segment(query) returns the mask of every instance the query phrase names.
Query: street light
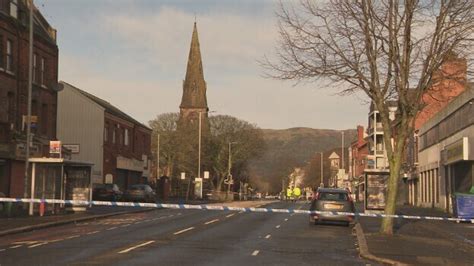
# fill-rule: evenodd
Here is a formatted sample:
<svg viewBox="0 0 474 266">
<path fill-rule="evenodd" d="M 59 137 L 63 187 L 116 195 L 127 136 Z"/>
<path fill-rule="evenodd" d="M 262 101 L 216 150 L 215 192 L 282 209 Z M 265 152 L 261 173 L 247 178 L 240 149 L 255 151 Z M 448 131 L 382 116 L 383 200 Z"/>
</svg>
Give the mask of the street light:
<svg viewBox="0 0 474 266">
<path fill-rule="evenodd" d="M 228 145 L 229 149 L 228 166 L 228 194 L 230 191 L 230 187 L 233 182 L 233 178 L 231 174 L 232 160 L 232 154 L 231 150 L 232 144 L 236 144 L 239 142 L 229 142 Z"/>
<path fill-rule="evenodd" d="M 320 169 L 321 173 L 321 184 L 319 185 L 324 184 L 323 177 L 323 166 L 324 168 L 323 163 L 323 152 L 320 152 L 320 157 L 321 171 Z"/>
</svg>

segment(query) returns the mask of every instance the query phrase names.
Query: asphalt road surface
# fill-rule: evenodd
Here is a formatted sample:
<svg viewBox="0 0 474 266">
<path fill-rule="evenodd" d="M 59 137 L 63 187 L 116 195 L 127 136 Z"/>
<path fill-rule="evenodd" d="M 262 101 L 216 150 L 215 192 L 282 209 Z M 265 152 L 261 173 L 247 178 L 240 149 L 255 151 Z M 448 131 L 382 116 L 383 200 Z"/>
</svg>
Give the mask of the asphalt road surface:
<svg viewBox="0 0 474 266">
<path fill-rule="evenodd" d="M 309 225 L 307 215 L 275 213 L 246 213 L 226 211 L 182 210 L 168 210 L 163 209 L 143 213 L 129 214 L 93 221 L 56 227 L 25 233 L 7 236 L 0 238 L 0 265 L 160 265 L 329 265 L 366 265 L 358 256 L 356 240 L 349 227 L 335 225 Z M 301 203 L 276 202 L 264 207 L 307 209 L 309 204 Z"/>
</svg>

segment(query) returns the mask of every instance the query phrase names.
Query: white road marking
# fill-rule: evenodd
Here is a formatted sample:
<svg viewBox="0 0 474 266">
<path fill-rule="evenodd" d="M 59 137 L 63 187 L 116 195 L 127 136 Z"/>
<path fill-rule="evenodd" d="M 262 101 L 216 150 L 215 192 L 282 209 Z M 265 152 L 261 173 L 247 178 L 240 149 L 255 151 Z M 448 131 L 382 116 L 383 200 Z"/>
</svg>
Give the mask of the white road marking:
<svg viewBox="0 0 474 266">
<path fill-rule="evenodd" d="M 119 227 L 112 227 L 105 230 L 111 231 L 110 230 L 118 229 L 117 228 Z"/>
<path fill-rule="evenodd" d="M 138 248 L 141 247 L 154 243 L 156 241 L 149 241 L 142 243 L 138 245 L 128 248 L 118 252 L 119 254 L 128 253 L 128 252 Z"/>
<path fill-rule="evenodd" d="M 186 229 L 184 229 L 182 230 L 174 233 L 174 235 L 176 235 L 189 231 L 194 229 L 194 227 L 190 227 Z"/>
<path fill-rule="evenodd" d="M 240 213 L 244 213 L 244 211 L 240 211 L 239 213 L 242 214 Z"/>
<path fill-rule="evenodd" d="M 278 228 L 277 229 L 281 227 L 281 225 L 278 225 L 274 228 Z"/>
<path fill-rule="evenodd" d="M 284 222 L 285 220 L 285 222 L 289 220 L 288 218 L 285 218 Z"/>
<path fill-rule="evenodd" d="M 219 219 L 215 219 L 207 222 L 205 222 L 205 225 L 211 224 L 219 221 Z"/>
<path fill-rule="evenodd" d="M 66 238 L 67 239 L 71 239 L 80 237 L 80 235 L 73 235 Z"/>
<path fill-rule="evenodd" d="M 144 222 L 145 221 L 139 221 L 135 222 L 135 224 L 140 224 Z"/>
<path fill-rule="evenodd" d="M 0 252 L 2 252 L 6 250 L 7 249 L 0 249 Z"/>
<path fill-rule="evenodd" d="M 86 234 L 89 235 L 95 234 L 101 231 L 93 231 Z"/>
<path fill-rule="evenodd" d="M 15 249 L 20 247 L 23 245 L 17 245 L 9 247 L 9 249 Z"/>
<path fill-rule="evenodd" d="M 294 216 L 296 214 L 293 213 L 291 214 L 290 215 L 290 216 Z"/>
<path fill-rule="evenodd" d="M 229 218 L 235 215 L 235 213 L 233 213 L 225 216 L 228 218 Z"/>
<path fill-rule="evenodd" d="M 20 242 L 16 242 L 10 243 L 14 245 L 23 244 L 34 244 L 40 242 L 38 241 L 18 241 Z"/>
<path fill-rule="evenodd" d="M 268 239 L 272 236 L 269 234 L 264 237 L 267 239 Z"/>
<path fill-rule="evenodd" d="M 41 242 L 43 243 L 39 243 L 34 245 L 29 246 L 28 248 L 32 248 L 44 245 L 48 244 L 48 242 Z"/>
<path fill-rule="evenodd" d="M 255 250 L 254 252 L 253 250 L 252 256 L 257 256 L 258 255 L 260 251 L 259 250 Z"/>
<path fill-rule="evenodd" d="M 130 224 L 126 224 L 121 226 L 119 227 L 126 227 L 130 226 Z"/>
</svg>

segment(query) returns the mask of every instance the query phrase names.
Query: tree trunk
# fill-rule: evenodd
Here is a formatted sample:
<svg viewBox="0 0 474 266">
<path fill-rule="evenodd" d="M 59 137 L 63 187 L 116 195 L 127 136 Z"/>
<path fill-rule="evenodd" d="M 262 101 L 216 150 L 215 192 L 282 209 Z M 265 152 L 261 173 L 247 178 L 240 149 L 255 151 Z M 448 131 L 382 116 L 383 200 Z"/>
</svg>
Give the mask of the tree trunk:
<svg viewBox="0 0 474 266">
<path fill-rule="evenodd" d="M 393 158 L 389 163 L 390 170 L 390 174 L 387 189 L 387 196 L 386 201 L 385 214 L 390 215 L 394 215 L 396 210 L 396 205 L 398 193 L 398 185 L 403 151 L 397 150 L 394 151 Z M 380 229 L 380 233 L 387 235 L 393 235 L 393 218 L 389 218 L 385 217 L 382 221 L 382 224 Z"/>
</svg>

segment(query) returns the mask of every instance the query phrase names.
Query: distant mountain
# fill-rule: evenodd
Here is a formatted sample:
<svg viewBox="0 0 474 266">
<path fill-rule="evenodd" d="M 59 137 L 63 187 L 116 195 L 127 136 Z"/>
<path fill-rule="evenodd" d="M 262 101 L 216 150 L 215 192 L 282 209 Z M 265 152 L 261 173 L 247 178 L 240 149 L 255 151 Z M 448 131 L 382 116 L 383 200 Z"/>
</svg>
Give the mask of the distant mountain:
<svg viewBox="0 0 474 266">
<path fill-rule="evenodd" d="M 250 172 L 253 183 L 263 190 L 276 192 L 281 190 L 281 178 L 286 176 L 291 173 L 294 167 L 299 167 L 305 165 L 316 153 L 330 150 L 341 147 L 342 135 L 342 130 L 316 129 L 300 127 L 280 130 L 268 129 L 263 129 L 264 137 L 266 144 L 266 151 L 262 157 L 251 162 Z M 356 140 L 357 132 L 354 128 L 349 130 L 344 130 L 345 147 L 349 146 L 351 142 Z"/>
</svg>

